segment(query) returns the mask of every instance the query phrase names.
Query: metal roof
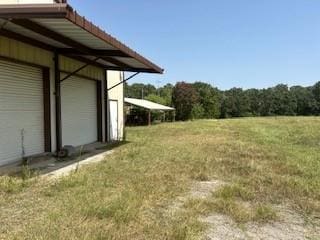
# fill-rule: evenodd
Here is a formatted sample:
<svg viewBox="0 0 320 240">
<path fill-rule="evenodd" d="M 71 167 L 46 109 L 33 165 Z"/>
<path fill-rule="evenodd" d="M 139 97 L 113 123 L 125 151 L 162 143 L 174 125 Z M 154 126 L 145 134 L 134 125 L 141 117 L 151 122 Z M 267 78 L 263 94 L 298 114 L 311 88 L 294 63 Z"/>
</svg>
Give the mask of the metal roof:
<svg viewBox="0 0 320 240">
<path fill-rule="evenodd" d="M 136 106 L 144 108 L 150 110 L 170 111 L 174 111 L 176 109 L 171 107 L 170 107 L 156 103 L 147 100 L 141 99 L 129 98 L 125 98 L 125 103 L 127 103 Z"/>
<path fill-rule="evenodd" d="M 163 73 L 163 69 L 131 49 L 75 12 L 70 5 L 63 3 L 55 3 L 53 4 L 22 4 L 0 5 L 0 35 L 4 36 L 28 43 L 45 49 L 59 52 L 61 54 L 86 62 L 90 62 L 106 69 L 112 70 L 142 72 L 159 73 Z M 93 59 L 97 59 L 94 63 Z"/>
</svg>

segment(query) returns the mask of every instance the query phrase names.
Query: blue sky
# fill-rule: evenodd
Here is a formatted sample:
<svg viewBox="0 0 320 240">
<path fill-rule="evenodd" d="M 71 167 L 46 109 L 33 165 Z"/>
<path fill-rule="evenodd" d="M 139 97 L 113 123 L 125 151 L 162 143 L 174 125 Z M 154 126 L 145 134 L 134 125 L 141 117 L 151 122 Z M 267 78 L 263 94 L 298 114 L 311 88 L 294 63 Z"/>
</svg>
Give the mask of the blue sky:
<svg viewBox="0 0 320 240">
<path fill-rule="evenodd" d="M 320 0 L 314 0 L 163 0 L 159 1 L 151 0 L 93 0 L 89 1 L 77 0 L 69 0 L 70 4 L 80 13 L 132 48 L 153 61 L 165 69 L 165 75 L 142 74 L 130 82 L 139 82 L 160 85 L 170 82 L 184 81 L 188 82 L 201 81 L 207 82 L 222 89 L 227 89 L 233 87 L 254 88 L 262 88 L 271 86 L 281 83 L 306 86 L 311 85 L 320 80 Z"/>
</svg>

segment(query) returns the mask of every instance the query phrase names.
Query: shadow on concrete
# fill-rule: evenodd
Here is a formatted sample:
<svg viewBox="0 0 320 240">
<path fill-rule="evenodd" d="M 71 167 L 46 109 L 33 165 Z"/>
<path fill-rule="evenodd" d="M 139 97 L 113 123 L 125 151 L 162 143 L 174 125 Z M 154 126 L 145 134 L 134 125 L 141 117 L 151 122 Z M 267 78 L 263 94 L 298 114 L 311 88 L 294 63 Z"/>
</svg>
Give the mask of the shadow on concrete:
<svg viewBox="0 0 320 240">
<path fill-rule="evenodd" d="M 87 160 L 97 155 L 101 154 L 106 153 L 106 156 L 112 153 L 113 151 L 122 146 L 131 143 L 127 141 L 120 141 L 122 142 L 102 143 L 98 142 L 82 146 L 76 148 L 76 153 L 72 157 L 60 158 L 56 157 L 51 154 L 43 155 L 39 156 L 31 157 L 23 164 L 18 165 L 10 166 L 0 169 L 0 175 L 6 175 L 18 177 L 24 177 L 26 169 L 30 175 L 37 176 L 46 175 L 56 171 L 60 169 L 66 168 L 70 166 Z"/>
</svg>

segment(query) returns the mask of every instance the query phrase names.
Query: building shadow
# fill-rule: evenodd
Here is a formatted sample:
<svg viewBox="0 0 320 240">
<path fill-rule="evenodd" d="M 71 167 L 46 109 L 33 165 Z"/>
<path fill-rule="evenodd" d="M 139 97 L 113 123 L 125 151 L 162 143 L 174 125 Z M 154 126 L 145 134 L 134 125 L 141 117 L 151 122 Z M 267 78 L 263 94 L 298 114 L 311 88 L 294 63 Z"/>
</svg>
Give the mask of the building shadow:
<svg viewBox="0 0 320 240">
<path fill-rule="evenodd" d="M 26 161 L 17 165 L 9 166 L 0 168 L 0 176 L 7 175 L 16 177 L 20 178 L 24 178 L 27 170 L 29 176 L 40 176 L 48 174 L 75 164 L 77 163 L 81 164 L 81 162 L 100 154 L 106 153 L 106 160 L 107 158 L 107 153 L 112 154 L 112 152 L 121 147 L 131 143 L 128 141 L 124 141 L 118 142 L 114 141 L 109 143 L 94 143 L 86 145 L 79 147 L 77 147 L 75 153 L 71 157 L 59 158 L 51 154 L 44 155 L 31 157 Z"/>
</svg>

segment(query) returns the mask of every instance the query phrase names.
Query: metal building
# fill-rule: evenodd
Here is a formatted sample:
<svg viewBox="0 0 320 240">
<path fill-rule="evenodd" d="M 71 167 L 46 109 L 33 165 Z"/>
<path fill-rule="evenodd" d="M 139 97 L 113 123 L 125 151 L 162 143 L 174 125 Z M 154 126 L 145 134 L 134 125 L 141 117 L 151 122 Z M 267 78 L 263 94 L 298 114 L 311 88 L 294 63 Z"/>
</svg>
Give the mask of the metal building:
<svg viewBox="0 0 320 240">
<path fill-rule="evenodd" d="M 58 151 L 65 145 L 77 146 L 94 142 L 105 142 L 111 140 L 121 140 L 123 132 L 123 91 L 124 71 L 135 72 L 162 73 L 162 69 L 126 46 L 75 12 L 71 6 L 64 1 L 42 0 L 1 0 L 0 5 L 0 166 L 20 161 L 23 157 L 45 153 Z"/>
</svg>

